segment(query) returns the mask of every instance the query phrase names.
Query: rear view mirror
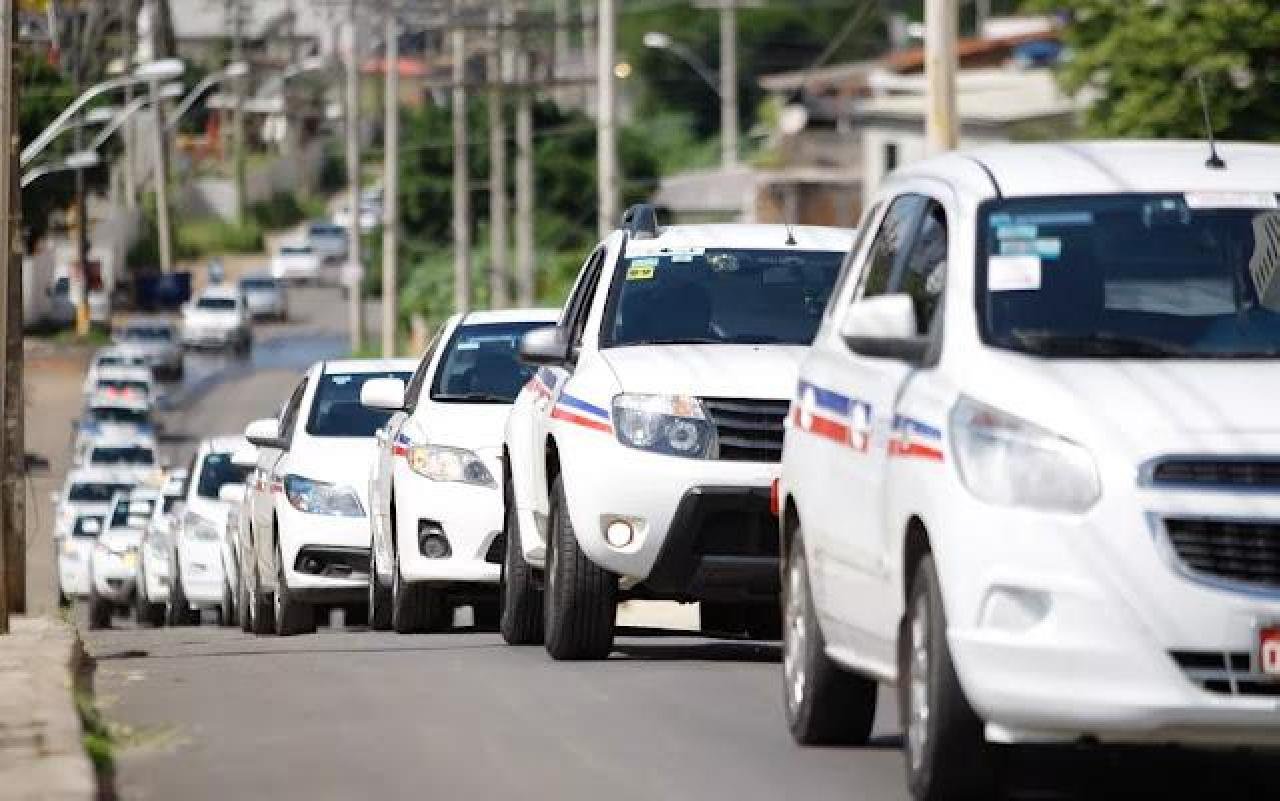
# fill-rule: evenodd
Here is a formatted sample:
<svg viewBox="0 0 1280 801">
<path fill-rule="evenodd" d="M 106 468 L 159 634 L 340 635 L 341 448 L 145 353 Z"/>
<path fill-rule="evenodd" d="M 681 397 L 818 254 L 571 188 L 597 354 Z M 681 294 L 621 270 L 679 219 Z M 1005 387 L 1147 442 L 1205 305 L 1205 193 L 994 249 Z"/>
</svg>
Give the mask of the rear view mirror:
<svg viewBox="0 0 1280 801">
<path fill-rule="evenodd" d="M 360 401 L 363 406 L 371 409 L 395 412 L 403 409 L 405 401 L 405 382 L 398 378 L 375 378 L 365 382 L 361 388 Z"/>
<path fill-rule="evenodd" d="M 529 331 L 522 338 L 519 349 L 519 356 L 522 361 L 533 366 L 561 366 L 569 360 L 570 351 L 569 338 L 565 330 L 557 326 L 548 326 Z"/>
<path fill-rule="evenodd" d="M 251 422 L 246 428 L 244 434 L 247 440 L 252 444 L 258 447 L 267 448 L 284 449 L 286 445 L 280 436 L 279 423 L 275 418 L 265 418 Z"/>
<path fill-rule="evenodd" d="M 849 307 L 840 328 L 841 336 L 851 350 L 864 356 L 902 361 L 914 364 L 922 363 L 929 348 L 929 339 L 917 334 L 917 319 L 913 300 L 908 294 L 888 294 L 860 300 Z"/>
<path fill-rule="evenodd" d="M 231 483 L 233 484 L 224 484 L 219 491 L 219 500 L 227 503 L 236 504 L 242 503 L 246 496 L 247 487 L 243 484 Z"/>
</svg>

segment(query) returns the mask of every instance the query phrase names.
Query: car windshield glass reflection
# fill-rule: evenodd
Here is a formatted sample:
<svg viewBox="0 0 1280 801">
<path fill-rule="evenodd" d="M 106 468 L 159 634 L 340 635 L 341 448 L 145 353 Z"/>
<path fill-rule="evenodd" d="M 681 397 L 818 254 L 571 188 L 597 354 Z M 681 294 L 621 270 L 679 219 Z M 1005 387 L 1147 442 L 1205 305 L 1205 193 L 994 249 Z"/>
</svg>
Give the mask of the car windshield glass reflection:
<svg viewBox="0 0 1280 801">
<path fill-rule="evenodd" d="M 512 323 L 463 326 L 457 329 L 446 350 L 443 363 L 437 370 L 430 397 L 437 402 L 511 403 L 532 374 L 532 369 L 518 360 L 519 343 L 525 333 L 536 328 L 545 327 L 547 323 L 520 322 Z"/>
<path fill-rule="evenodd" d="M 131 490 L 133 485 L 127 484 L 88 482 L 77 482 L 71 486 L 68 496 L 69 501 L 75 503 L 109 503 L 116 493 Z"/>
<path fill-rule="evenodd" d="M 197 301 L 197 308 L 205 310 L 228 311 L 233 311 L 236 307 L 235 299 L 229 298 L 214 298 L 207 297 L 201 298 Z"/>
<path fill-rule="evenodd" d="M 149 466 L 155 464 L 155 456 L 152 448 L 144 446 L 98 446 L 91 451 L 90 463 L 96 465 L 130 465 Z"/>
<path fill-rule="evenodd" d="M 102 529 L 103 517 L 99 516 L 84 516 L 76 519 L 75 525 L 72 530 L 72 536 L 78 538 L 95 538 L 100 534 Z"/>
<path fill-rule="evenodd" d="M 1052 358 L 1271 358 L 1280 356 L 1280 204 L 1275 196 L 1264 194 L 1249 202 L 1257 208 L 1241 208 L 1238 196 L 1215 200 L 1213 193 L 1164 195 L 1146 194 L 1015 199 L 989 204 L 980 220 L 980 311 L 984 341 L 994 346 Z"/>
<path fill-rule="evenodd" d="M 397 378 L 407 382 L 410 373 L 397 371 L 350 374 L 326 374 L 321 377 L 306 428 L 307 434 L 317 437 L 369 437 L 390 418 L 390 412 L 364 407 L 360 402 L 360 391 L 365 382 L 377 378 Z"/>
<path fill-rule="evenodd" d="M 237 466 L 232 463 L 231 454 L 214 452 L 206 455 L 202 464 L 197 485 L 197 494 L 201 497 L 209 499 L 217 499 L 223 486 L 227 484 L 244 483 L 250 468 Z"/>
<path fill-rule="evenodd" d="M 610 315 L 603 332 L 603 347 L 666 344 L 809 344 L 814 337 L 845 254 L 838 252 L 809 252 L 789 250 L 695 250 L 623 259 L 611 290 Z"/>
<path fill-rule="evenodd" d="M 128 527 L 133 519 L 149 519 L 154 511 L 156 501 L 149 499 L 131 499 L 118 502 L 113 509 L 110 526 L 114 528 L 121 527 Z"/>
</svg>

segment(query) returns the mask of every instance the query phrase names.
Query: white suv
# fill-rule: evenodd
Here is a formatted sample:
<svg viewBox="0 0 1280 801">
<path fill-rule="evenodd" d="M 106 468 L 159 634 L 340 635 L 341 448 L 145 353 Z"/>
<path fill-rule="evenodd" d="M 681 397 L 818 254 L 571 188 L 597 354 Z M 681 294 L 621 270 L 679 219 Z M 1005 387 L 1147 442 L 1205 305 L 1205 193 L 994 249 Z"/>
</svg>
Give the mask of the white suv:
<svg viewBox="0 0 1280 801">
<path fill-rule="evenodd" d="M 939 157 L 901 170 L 882 187 L 865 219 L 864 234 L 805 363 L 786 441 L 779 492 L 783 507 L 786 711 L 793 734 L 801 742 L 865 740 L 873 720 L 876 682 L 898 683 L 911 792 L 916 799 L 984 797 L 991 775 L 992 744 L 1067 742 L 1275 745 L 1280 742 L 1280 426 L 1273 409 L 1280 384 L 1280 295 L 1274 275 L 1280 248 L 1280 147 L 1223 145 L 1224 168 L 1206 164 L 1207 146 L 1191 143 L 1128 142 L 1009 146 Z"/>
<path fill-rule="evenodd" d="M 470 602 L 476 626 L 496 623 L 496 594 L 503 552 L 502 465 L 502 440 L 511 405 L 533 371 L 518 360 L 517 348 L 525 332 L 555 323 L 555 311 L 523 310 L 474 312 L 449 318 L 427 350 L 407 387 L 398 379 L 371 380 L 362 388 L 362 401 L 369 407 L 394 413 L 376 436 L 377 450 L 369 483 L 372 542 L 368 616 L 373 629 L 393 628 L 402 633 L 449 628 L 453 619 L 453 605 Z"/>
<path fill-rule="evenodd" d="M 769 493 L 781 455 L 783 427 L 799 364 L 816 329 L 851 240 L 849 232 L 835 229 L 758 225 L 658 226 L 651 207 L 629 209 L 622 229 L 600 244 L 586 261 L 557 326 L 529 333 L 521 345 L 522 358 L 541 367 L 516 401 L 507 427 L 505 463 L 509 470 L 507 549 L 503 580 L 502 633 L 509 643 L 544 642 L 556 659 L 604 658 L 612 646 L 616 601 L 625 597 L 701 602 L 704 631 L 775 637 L 779 625 L 776 527 L 769 512 Z M 545 572 L 545 595 L 533 570 Z"/>
<path fill-rule="evenodd" d="M 245 437 L 260 450 L 248 494 L 253 561 L 251 575 L 241 576 L 248 589 L 248 612 L 254 633 L 290 635 L 315 631 L 317 605 L 345 605 L 362 612 L 366 601 L 369 564 L 368 479 L 374 455 L 374 432 L 385 424 L 391 413 L 362 406 L 360 396 L 364 382 L 379 378 L 409 379 L 416 364 L 410 359 L 368 359 L 319 362 L 308 370 L 286 403 L 278 419 L 258 420 L 248 426 Z"/>
</svg>

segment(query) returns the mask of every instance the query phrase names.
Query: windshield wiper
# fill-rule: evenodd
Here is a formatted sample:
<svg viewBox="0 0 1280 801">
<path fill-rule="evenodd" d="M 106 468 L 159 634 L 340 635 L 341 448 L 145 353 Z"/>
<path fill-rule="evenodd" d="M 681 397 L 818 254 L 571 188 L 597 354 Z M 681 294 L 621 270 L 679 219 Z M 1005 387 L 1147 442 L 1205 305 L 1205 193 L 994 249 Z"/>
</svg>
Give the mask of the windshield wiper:
<svg viewBox="0 0 1280 801">
<path fill-rule="evenodd" d="M 1086 334 L 1065 334 L 1052 331 L 1015 328 L 1010 331 L 1010 337 L 1025 349 L 1038 355 L 1051 356 L 1158 358 L 1197 357 L 1203 355 L 1185 347 L 1156 339 L 1137 337 L 1103 331 Z"/>
<path fill-rule="evenodd" d="M 432 396 L 432 400 L 446 402 L 508 403 L 512 402 L 510 397 L 488 393 L 440 393 Z"/>
</svg>

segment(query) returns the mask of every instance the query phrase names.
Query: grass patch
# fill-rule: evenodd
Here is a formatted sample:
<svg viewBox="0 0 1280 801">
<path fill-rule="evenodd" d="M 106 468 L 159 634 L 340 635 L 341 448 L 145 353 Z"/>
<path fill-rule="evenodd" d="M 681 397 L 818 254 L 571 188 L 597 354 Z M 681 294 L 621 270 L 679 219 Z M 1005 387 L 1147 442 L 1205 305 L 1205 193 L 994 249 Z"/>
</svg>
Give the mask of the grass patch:
<svg viewBox="0 0 1280 801">
<path fill-rule="evenodd" d="M 253 220 L 242 224 L 214 218 L 183 220 L 176 229 L 177 250 L 194 254 L 193 258 L 201 258 L 229 253 L 252 253 L 261 252 L 265 246 L 262 226 Z"/>
<path fill-rule="evenodd" d="M 114 739 L 110 728 L 97 708 L 90 692 L 83 688 L 77 688 L 74 697 L 75 705 L 80 716 L 83 730 L 82 739 L 84 747 L 94 766 L 95 770 L 100 778 L 112 775 L 114 768 Z"/>
<path fill-rule="evenodd" d="M 59 345 L 86 345 L 96 347 L 104 347 L 110 345 L 112 341 L 110 332 L 105 328 L 98 326 L 92 326 L 86 336 L 82 338 L 78 336 L 73 328 L 60 331 L 53 335 L 52 341 Z"/>
</svg>

